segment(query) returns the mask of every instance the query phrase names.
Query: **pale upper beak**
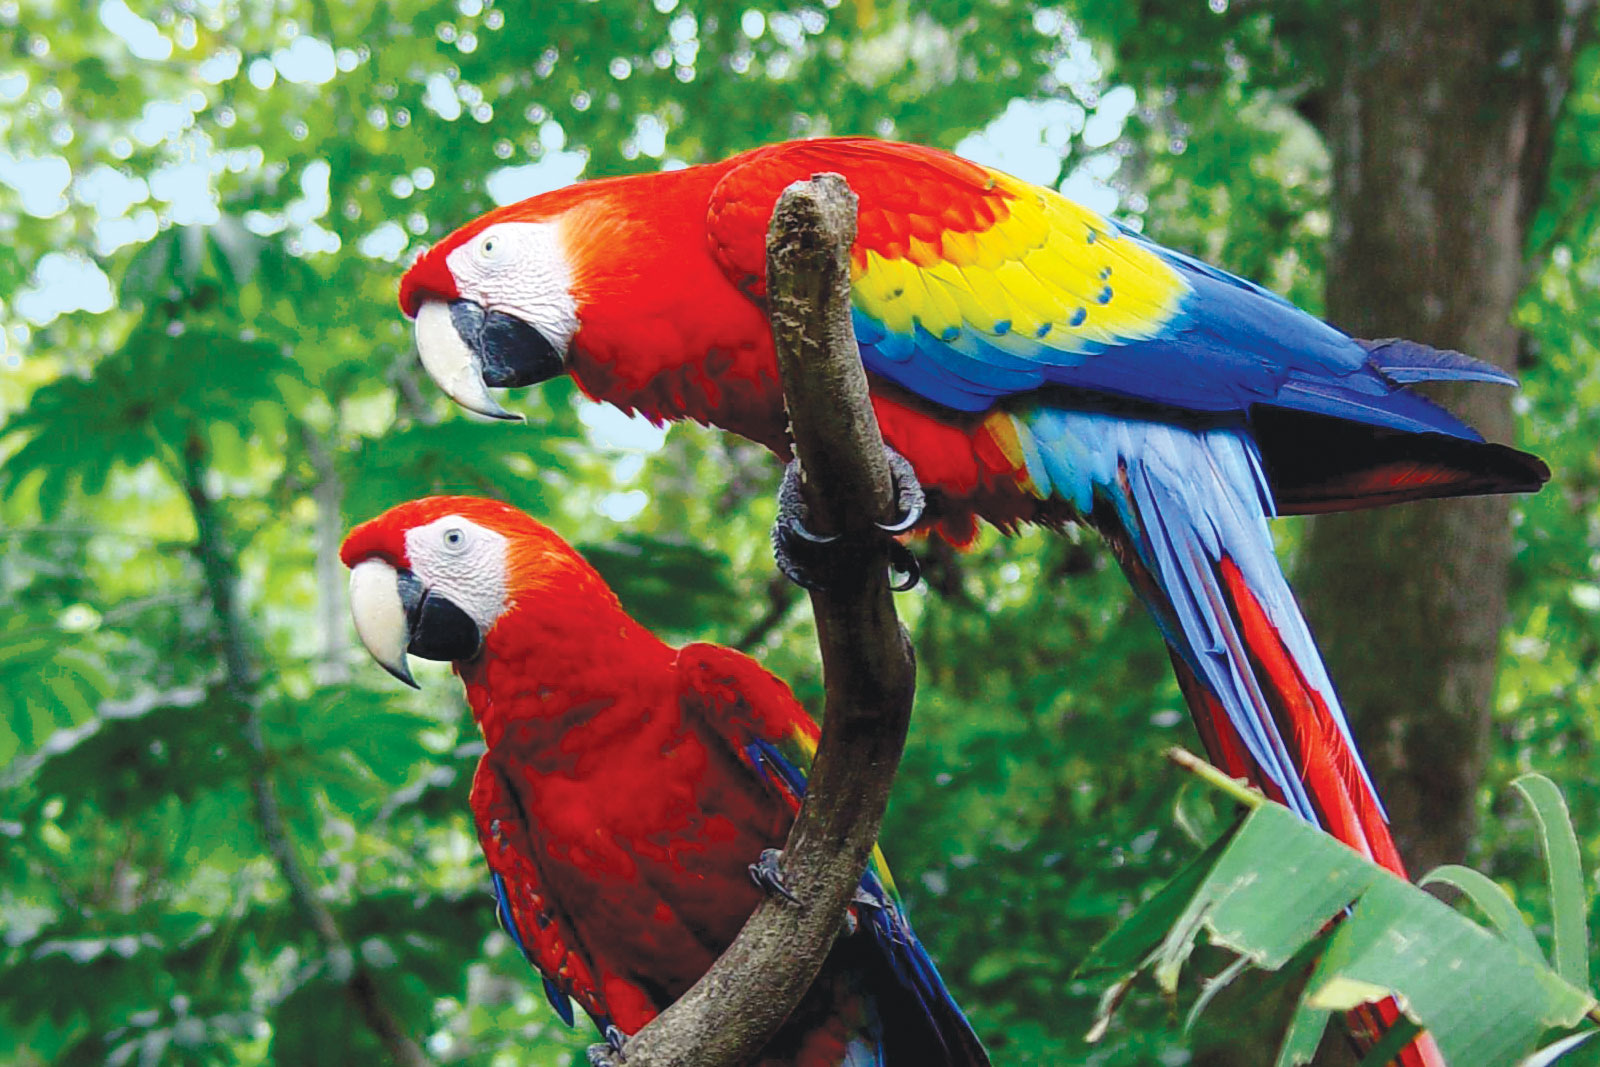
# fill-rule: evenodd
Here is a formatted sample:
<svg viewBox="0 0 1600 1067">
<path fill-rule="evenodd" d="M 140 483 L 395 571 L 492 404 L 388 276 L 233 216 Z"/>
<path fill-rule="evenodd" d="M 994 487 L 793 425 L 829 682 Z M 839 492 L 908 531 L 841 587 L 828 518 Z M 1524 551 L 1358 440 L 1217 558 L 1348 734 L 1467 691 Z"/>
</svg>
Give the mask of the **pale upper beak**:
<svg viewBox="0 0 1600 1067">
<path fill-rule="evenodd" d="M 412 571 L 397 568 L 379 558 L 367 558 L 352 567 L 350 582 L 351 611 L 359 638 L 372 657 L 393 676 L 418 689 L 407 662 L 407 653 L 434 660 L 459 662 L 474 659 L 483 647 L 483 636 L 476 622 L 458 605 L 440 592 L 428 589 Z"/>
<path fill-rule="evenodd" d="M 401 586 L 401 572 L 383 560 L 373 558 L 361 561 L 352 568 L 350 579 L 350 600 L 353 619 L 359 639 L 378 664 L 404 683 L 419 689 L 409 670 L 406 655 L 411 639 L 410 613 Z"/>
<path fill-rule="evenodd" d="M 564 374 L 564 361 L 549 340 L 536 328 L 505 312 L 486 309 L 472 300 L 424 299 L 416 314 L 415 336 L 420 359 L 429 376 L 452 400 L 469 410 L 492 418 L 521 421 L 524 417 L 503 408 L 489 392 L 489 387 L 514 387 L 534 384 Z"/>
</svg>

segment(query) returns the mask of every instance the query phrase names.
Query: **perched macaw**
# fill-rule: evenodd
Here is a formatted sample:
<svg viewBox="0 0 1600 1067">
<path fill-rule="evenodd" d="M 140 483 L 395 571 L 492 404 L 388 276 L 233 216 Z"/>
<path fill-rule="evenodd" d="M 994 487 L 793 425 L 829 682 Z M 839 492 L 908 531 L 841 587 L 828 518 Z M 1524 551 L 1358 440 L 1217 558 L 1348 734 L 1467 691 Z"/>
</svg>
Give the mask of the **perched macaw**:
<svg viewBox="0 0 1600 1067">
<path fill-rule="evenodd" d="M 470 802 L 506 932 L 541 974 L 552 1006 L 571 1025 L 575 999 L 611 1043 L 636 1032 L 692 985 L 734 938 L 764 891 L 752 879 L 768 850 L 782 847 L 802 797 L 819 730 L 784 683 L 740 652 L 704 643 L 672 649 L 629 616 L 594 569 L 553 532 L 508 504 L 467 497 L 433 497 L 402 504 L 352 530 L 340 553 L 351 572 L 351 606 L 359 637 L 380 665 L 411 685 L 406 653 L 453 662 L 487 746 L 474 778 Z M 881 855 L 876 852 L 853 906 L 853 932 L 839 938 L 817 982 L 761 1056 L 761 1067 L 987 1067 L 988 1058 L 906 919 Z"/>
<path fill-rule="evenodd" d="M 452 233 L 411 266 L 399 289 L 425 367 L 444 391 L 471 410 L 507 418 L 487 387 L 526 385 L 569 372 L 586 394 L 659 421 L 688 418 L 734 431 L 788 458 L 787 426 L 765 310 L 765 239 L 774 202 L 788 184 L 827 171 L 843 174 L 859 198 L 858 236 L 852 252 L 854 326 L 886 442 L 909 461 L 928 496 L 925 524 L 964 544 L 981 518 L 1009 531 L 1024 523 L 1086 522 L 1102 533 L 1167 640 L 1176 672 L 1211 758 L 1398 874 L 1404 870 L 1312 637 L 1275 559 L 1267 521 L 1273 514 L 1330 511 L 1432 497 L 1536 490 L 1549 476 L 1539 459 L 1493 443 L 1404 385 L 1446 379 L 1515 384 L 1493 365 L 1407 341 L 1356 341 L 1254 284 L 1152 242 L 1048 190 L 928 147 L 849 138 L 782 143 L 686 170 L 580 183 L 490 212 Z"/>
</svg>

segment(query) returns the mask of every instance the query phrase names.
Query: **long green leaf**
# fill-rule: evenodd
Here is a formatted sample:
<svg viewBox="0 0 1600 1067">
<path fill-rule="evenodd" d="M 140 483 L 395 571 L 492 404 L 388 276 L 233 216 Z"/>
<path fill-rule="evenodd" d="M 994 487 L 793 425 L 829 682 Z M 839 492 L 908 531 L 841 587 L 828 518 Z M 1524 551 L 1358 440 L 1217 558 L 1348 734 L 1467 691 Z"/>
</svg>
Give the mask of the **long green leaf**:
<svg viewBox="0 0 1600 1067">
<path fill-rule="evenodd" d="M 1297 1067 L 1311 1063 L 1327 1027 L 1331 1012 L 1317 1008 L 1302 1000 L 1298 1005 L 1282 1041 L 1274 1067 Z"/>
<path fill-rule="evenodd" d="M 1152 952 L 1165 940 L 1168 932 L 1206 879 L 1231 840 L 1231 835 L 1224 835 L 1216 840 L 1131 916 L 1098 944 L 1074 973 L 1075 978 L 1107 973 L 1121 975 L 1136 971 L 1148 962 Z"/>
<path fill-rule="evenodd" d="M 1588 987 L 1588 952 L 1583 877 L 1578 846 L 1565 800 L 1553 782 L 1541 774 L 1526 774 L 1511 783 L 1530 804 L 1539 823 L 1541 846 L 1547 864 L 1552 912 L 1552 944 L 1555 970 L 1568 982 L 1580 988 Z"/>
<path fill-rule="evenodd" d="M 1465 866 L 1448 864 L 1436 868 L 1419 880 L 1418 885 L 1447 884 L 1461 891 L 1479 908 L 1498 932 L 1527 955 L 1532 961 L 1546 962 L 1535 937 L 1523 918 L 1515 903 L 1505 890 L 1486 875 Z"/>
</svg>

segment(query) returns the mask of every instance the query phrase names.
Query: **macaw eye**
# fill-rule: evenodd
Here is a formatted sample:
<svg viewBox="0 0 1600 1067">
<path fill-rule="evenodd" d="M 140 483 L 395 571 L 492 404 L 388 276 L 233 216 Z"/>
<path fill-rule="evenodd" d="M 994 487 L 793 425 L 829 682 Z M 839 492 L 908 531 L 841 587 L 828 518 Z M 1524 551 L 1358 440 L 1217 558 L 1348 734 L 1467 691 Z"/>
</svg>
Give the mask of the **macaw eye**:
<svg viewBox="0 0 1600 1067">
<path fill-rule="evenodd" d="M 454 551 L 459 551 L 465 546 L 467 538 L 465 532 L 459 528 L 450 528 L 444 531 L 442 538 L 446 547 Z"/>
<path fill-rule="evenodd" d="M 483 238 L 479 245 L 479 253 L 481 258 L 492 261 L 497 258 L 504 248 L 504 242 L 497 235 L 488 235 Z"/>
</svg>

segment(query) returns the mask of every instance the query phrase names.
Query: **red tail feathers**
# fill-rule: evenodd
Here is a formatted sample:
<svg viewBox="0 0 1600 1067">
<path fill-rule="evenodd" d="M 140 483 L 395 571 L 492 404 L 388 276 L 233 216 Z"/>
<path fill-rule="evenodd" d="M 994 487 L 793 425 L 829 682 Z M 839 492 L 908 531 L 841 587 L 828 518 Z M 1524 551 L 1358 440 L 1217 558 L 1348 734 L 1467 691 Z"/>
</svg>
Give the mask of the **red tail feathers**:
<svg viewBox="0 0 1600 1067">
<path fill-rule="evenodd" d="M 1232 610 L 1248 647 L 1250 658 L 1283 736 L 1292 744 L 1295 765 L 1300 768 L 1305 786 L 1329 833 L 1402 878 L 1408 877 L 1378 803 L 1322 696 L 1308 682 L 1234 562 L 1224 556 L 1218 570 Z M 1232 776 L 1245 778 L 1281 804 L 1285 798 L 1272 782 L 1258 772 L 1219 700 L 1205 688 L 1179 656 L 1172 656 L 1179 681 L 1211 758 Z M 1349 1013 L 1351 1028 L 1374 1042 L 1400 1018 L 1399 1008 L 1391 999 Z M 1444 1067 L 1443 1058 L 1430 1036 L 1424 1033 L 1404 1049 L 1396 1062 L 1405 1067 Z"/>
<path fill-rule="evenodd" d="M 1407 875 L 1391 837 L 1378 800 L 1366 782 L 1355 755 L 1332 716 L 1323 697 L 1311 687 L 1233 561 L 1224 556 L 1218 569 L 1247 645 L 1255 672 L 1268 684 L 1262 687 L 1284 734 L 1294 747 L 1296 764 L 1329 833 L 1403 878 Z"/>
</svg>

